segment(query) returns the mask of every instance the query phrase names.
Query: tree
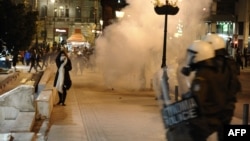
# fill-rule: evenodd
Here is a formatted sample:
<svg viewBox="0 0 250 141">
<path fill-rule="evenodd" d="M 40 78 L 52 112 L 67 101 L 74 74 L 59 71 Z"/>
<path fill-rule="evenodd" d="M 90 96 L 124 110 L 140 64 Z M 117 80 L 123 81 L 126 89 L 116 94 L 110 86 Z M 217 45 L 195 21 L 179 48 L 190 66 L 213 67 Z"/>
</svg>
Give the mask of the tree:
<svg viewBox="0 0 250 141">
<path fill-rule="evenodd" d="M 1 23 L 0 30 L 0 39 L 1 39 L 6 42 L 8 52 L 9 51 L 16 51 L 28 49 L 29 46 L 34 38 L 34 36 L 36 32 L 36 24 L 38 12 L 36 11 L 32 11 L 30 7 L 25 7 L 25 5 L 21 3 L 19 4 L 15 4 L 10 1 L 12 0 L 0 0 L 0 20 L 2 24 Z"/>
</svg>

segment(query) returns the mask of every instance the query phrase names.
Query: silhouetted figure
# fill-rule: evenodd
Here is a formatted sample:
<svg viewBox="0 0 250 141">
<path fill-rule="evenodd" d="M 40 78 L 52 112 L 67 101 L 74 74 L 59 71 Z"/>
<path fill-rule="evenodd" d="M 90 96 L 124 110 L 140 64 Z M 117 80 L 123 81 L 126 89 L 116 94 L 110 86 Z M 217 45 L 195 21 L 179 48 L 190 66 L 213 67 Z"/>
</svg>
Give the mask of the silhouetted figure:
<svg viewBox="0 0 250 141">
<path fill-rule="evenodd" d="M 41 56 L 39 52 L 35 52 L 35 61 L 36 65 L 35 63 L 37 69 L 39 66 L 40 70 L 42 70 L 42 66 L 39 64 Z"/>
<path fill-rule="evenodd" d="M 16 65 L 18 61 L 18 52 L 14 52 L 12 61 L 12 65 L 14 69 L 15 72 L 16 70 Z"/>
<path fill-rule="evenodd" d="M 248 57 L 247 52 L 248 54 L 248 48 L 244 48 L 244 53 L 243 51 L 244 55 L 244 59 L 245 67 L 247 67 L 248 61 Z"/>
<path fill-rule="evenodd" d="M 53 85 L 56 89 L 58 91 L 59 101 L 57 104 L 58 105 L 63 104 L 61 105 L 65 106 L 65 102 L 67 94 L 67 90 L 69 90 L 72 84 L 69 72 L 72 68 L 71 61 L 68 56 L 66 52 L 64 51 L 60 51 L 55 61 L 56 61 L 57 70 L 54 81 L 54 85 Z"/>
<path fill-rule="evenodd" d="M 24 60 L 26 64 L 26 66 L 29 66 L 30 62 L 31 55 L 30 51 L 26 50 L 26 52 L 24 54 Z"/>
<path fill-rule="evenodd" d="M 43 68 L 48 66 L 48 59 L 49 55 L 44 49 L 43 52 L 41 55 L 42 67 L 41 65 L 42 69 L 43 69 Z"/>
<path fill-rule="evenodd" d="M 236 61 L 238 65 L 242 70 L 243 68 L 243 63 L 240 52 L 237 52 L 235 58 L 236 56 Z"/>
<path fill-rule="evenodd" d="M 36 60 L 36 55 L 34 49 L 31 53 L 30 61 L 31 65 L 30 63 L 30 68 L 28 72 L 32 72 L 31 71 L 33 67 L 37 73 Z"/>
</svg>

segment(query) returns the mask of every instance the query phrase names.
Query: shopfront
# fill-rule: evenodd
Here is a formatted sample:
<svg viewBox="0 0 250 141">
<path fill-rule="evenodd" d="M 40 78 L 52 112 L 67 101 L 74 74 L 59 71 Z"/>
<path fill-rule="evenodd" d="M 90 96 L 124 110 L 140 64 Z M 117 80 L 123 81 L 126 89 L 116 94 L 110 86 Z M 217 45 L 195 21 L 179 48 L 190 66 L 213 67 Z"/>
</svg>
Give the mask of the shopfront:
<svg viewBox="0 0 250 141">
<path fill-rule="evenodd" d="M 60 43 L 66 43 L 68 36 L 68 28 L 55 28 L 55 42 Z"/>
</svg>

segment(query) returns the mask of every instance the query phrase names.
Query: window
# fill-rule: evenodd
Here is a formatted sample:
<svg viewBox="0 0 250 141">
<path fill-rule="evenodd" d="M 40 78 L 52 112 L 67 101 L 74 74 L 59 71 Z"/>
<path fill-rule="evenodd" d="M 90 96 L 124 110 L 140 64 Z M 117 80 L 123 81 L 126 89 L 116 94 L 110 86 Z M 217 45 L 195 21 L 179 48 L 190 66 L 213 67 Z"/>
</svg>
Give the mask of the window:
<svg viewBox="0 0 250 141">
<path fill-rule="evenodd" d="M 58 12 L 57 8 L 54 8 L 54 17 L 57 17 L 58 13 Z"/>
<path fill-rule="evenodd" d="M 81 9 L 78 5 L 75 10 L 75 21 L 81 21 Z"/>
<path fill-rule="evenodd" d="M 59 9 L 59 17 L 64 17 L 65 15 L 65 10 L 63 6 L 60 6 Z"/>
<path fill-rule="evenodd" d="M 65 17 L 69 17 L 69 9 L 67 5 L 65 7 Z"/>
<path fill-rule="evenodd" d="M 47 15 L 47 6 L 45 5 L 41 7 L 41 17 L 46 17 Z"/>
</svg>

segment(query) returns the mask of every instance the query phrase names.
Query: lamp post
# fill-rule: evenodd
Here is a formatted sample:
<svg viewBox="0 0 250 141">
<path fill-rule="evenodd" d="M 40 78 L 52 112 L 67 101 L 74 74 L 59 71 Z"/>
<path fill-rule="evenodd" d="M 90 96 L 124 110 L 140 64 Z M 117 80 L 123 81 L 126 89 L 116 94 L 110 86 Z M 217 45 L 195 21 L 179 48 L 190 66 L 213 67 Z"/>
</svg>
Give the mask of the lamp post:
<svg viewBox="0 0 250 141">
<path fill-rule="evenodd" d="M 94 35 L 95 33 L 95 39 L 97 36 L 97 10 L 95 6 L 94 13 L 94 20 L 95 26 L 95 30 Z"/>
<path fill-rule="evenodd" d="M 164 122 L 165 127 L 167 127 L 168 126 L 166 121 L 165 120 L 167 116 L 165 112 L 164 112 L 166 107 L 170 104 L 172 103 L 171 100 L 169 93 L 169 87 L 167 69 L 166 61 L 167 45 L 167 31 L 168 15 L 175 15 L 178 13 L 179 9 L 176 5 L 176 3 L 171 2 L 168 0 L 166 0 L 166 4 L 164 5 L 159 2 L 159 0 L 156 0 L 156 3 L 154 8 L 155 12 L 159 15 L 164 15 L 165 17 L 164 26 L 164 30 L 163 49 L 162 64 L 161 66 L 162 70 L 161 70 L 163 74 L 160 80 L 161 93 L 162 107 L 164 107 L 160 110 L 162 110 L 162 115 Z"/>
<path fill-rule="evenodd" d="M 44 42 L 46 45 L 47 33 L 47 27 L 46 23 L 47 25 L 46 19 L 47 21 L 47 16 L 45 16 L 44 19 L 44 36 L 43 34 L 44 38 Z"/>
<path fill-rule="evenodd" d="M 98 0 L 95 0 L 94 5 L 94 17 L 95 27 L 95 31 L 94 35 L 95 33 L 95 38 L 97 38 L 97 33 L 98 19 L 98 12 L 99 14 L 98 7 Z"/>
<path fill-rule="evenodd" d="M 55 11 L 56 13 L 55 8 L 55 0 L 51 0 L 51 2 L 53 5 L 53 45 L 55 41 Z"/>
</svg>

